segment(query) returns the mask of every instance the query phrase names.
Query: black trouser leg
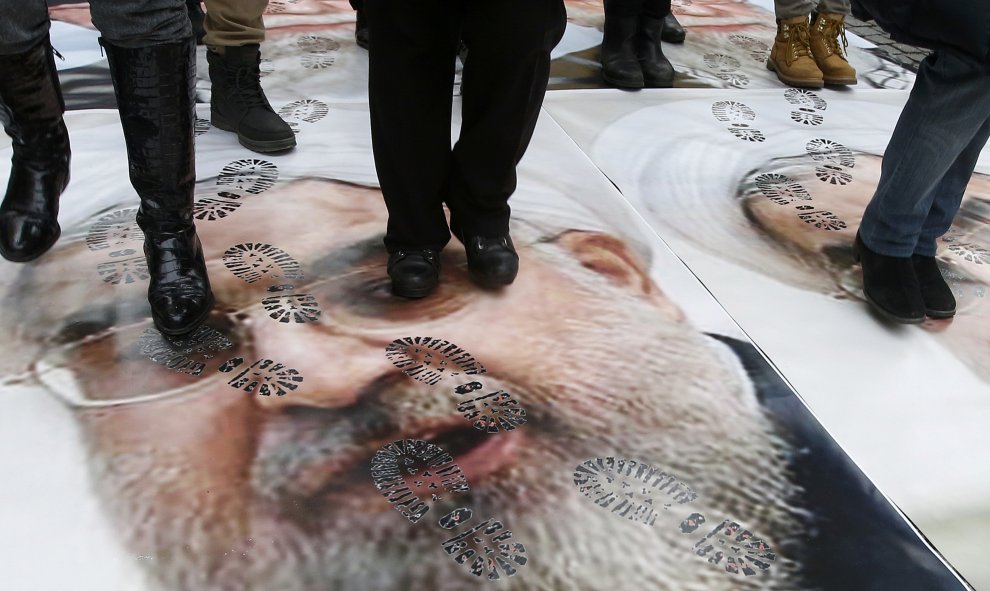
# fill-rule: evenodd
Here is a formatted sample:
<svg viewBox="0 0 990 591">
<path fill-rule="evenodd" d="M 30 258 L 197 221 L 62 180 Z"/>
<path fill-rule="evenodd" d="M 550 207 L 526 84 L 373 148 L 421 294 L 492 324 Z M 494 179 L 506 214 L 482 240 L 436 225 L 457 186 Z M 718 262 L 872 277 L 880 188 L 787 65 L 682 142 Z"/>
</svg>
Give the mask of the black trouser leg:
<svg viewBox="0 0 990 591">
<path fill-rule="evenodd" d="M 443 209 L 443 192 L 450 165 L 450 122 L 456 50 L 460 34 L 458 26 L 461 3 L 441 0 L 377 0 L 365 6 L 373 42 L 369 54 L 369 84 L 372 139 L 378 176 L 389 214 L 385 245 L 390 252 L 406 249 L 429 248 L 439 250 L 449 241 L 450 236 Z"/>
<path fill-rule="evenodd" d="M 459 236 L 474 235 L 493 237 L 508 232 L 510 208 L 507 201 L 516 188 L 516 167 L 529 145 L 539 116 L 549 76 L 551 51 L 560 40 L 567 22 L 562 0 L 506 0 L 494 3 L 480 0 L 469 0 L 466 5 L 462 34 L 469 51 L 462 78 L 462 125 L 460 135 L 453 152 L 447 201 L 452 213 L 452 227 Z"/>
</svg>

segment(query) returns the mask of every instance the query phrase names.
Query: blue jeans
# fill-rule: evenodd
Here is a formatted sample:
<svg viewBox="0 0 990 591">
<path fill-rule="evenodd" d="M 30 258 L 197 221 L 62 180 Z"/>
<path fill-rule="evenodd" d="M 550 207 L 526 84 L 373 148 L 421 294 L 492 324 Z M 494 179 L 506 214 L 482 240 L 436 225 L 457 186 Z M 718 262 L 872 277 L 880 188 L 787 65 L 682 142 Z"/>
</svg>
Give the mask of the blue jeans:
<svg viewBox="0 0 990 591">
<path fill-rule="evenodd" d="M 116 46 L 133 48 L 172 43 L 191 36 L 192 32 L 184 0 L 91 0 L 90 7 L 93 23 L 106 41 Z M 48 32 L 50 25 L 46 0 L 0 0 L 0 55 L 11 55 L 24 52 L 33 47 L 43 39 Z"/>
<path fill-rule="evenodd" d="M 948 231 L 957 212 L 978 158 L 990 135 L 990 64 L 951 50 L 940 50 L 928 57 L 921 65 L 914 88 L 898 120 L 883 159 L 881 176 L 876 193 L 866 209 L 860 229 L 861 239 L 873 252 L 892 257 L 935 256 L 936 240 Z"/>
</svg>

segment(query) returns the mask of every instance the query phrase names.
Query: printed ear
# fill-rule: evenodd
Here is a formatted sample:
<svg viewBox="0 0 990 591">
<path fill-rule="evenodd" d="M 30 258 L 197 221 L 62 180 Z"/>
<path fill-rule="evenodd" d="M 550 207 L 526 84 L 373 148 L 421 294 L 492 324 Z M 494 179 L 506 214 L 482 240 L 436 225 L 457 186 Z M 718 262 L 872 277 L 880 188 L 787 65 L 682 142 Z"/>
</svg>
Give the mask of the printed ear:
<svg viewBox="0 0 990 591">
<path fill-rule="evenodd" d="M 667 298 L 649 275 L 649 271 L 644 263 L 624 242 L 609 234 L 575 230 L 563 234 L 558 241 L 574 255 L 584 267 L 606 278 L 615 284 L 637 295 L 645 296 L 672 318 L 680 321 L 683 317 L 681 311 Z"/>
</svg>

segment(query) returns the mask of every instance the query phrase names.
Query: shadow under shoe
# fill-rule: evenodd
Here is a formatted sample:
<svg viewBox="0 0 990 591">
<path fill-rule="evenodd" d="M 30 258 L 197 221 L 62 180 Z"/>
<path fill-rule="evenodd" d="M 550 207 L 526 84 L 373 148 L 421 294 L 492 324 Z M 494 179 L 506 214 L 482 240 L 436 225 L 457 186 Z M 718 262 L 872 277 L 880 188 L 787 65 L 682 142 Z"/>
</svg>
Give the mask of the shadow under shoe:
<svg viewBox="0 0 990 591">
<path fill-rule="evenodd" d="M 257 43 L 241 46 L 222 47 L 222 53 L 211 47 L 207 52 L 207 57 L 212 88 L 211 93 L 211 123 L 219 129 L 236 133 L 240 144 L 253 151 L 261 153 L 279 152 L 293 148 L 296 144 L 295 132 L 272 108 L 260 84 L 260 47 Z"/>
<path fill-rule="evenodd" d="M 108 59 L 126 143 L 131 181 L 142 202 L 136 220 L 145 234 L 145 250 L 150 276 L 148 299 L 155 324 L 162 333 L 169 335 L 184 335 L 198 327 L 207 316 L 214 303 L 201 245 L 193 223 L 193 191 L 195 183 L 194 142 L 194 121 L 195 48 L 193 38 L 176 43 L 137 48 L 122 48 L 101 40 Z"/>
<path fill-rule="evenodd" d="M 684 42 L 686 38 L 686 32 L 678 21 L 673 13 L 669 13 L 663 20 L 663 24 L 661 38 L 664 42 L 679 44 Z"/>
<path fill-rule="evenodd" d="M 439 283 L 440 262 L 438 250 L 430 249 L 409 249 L 390 253 L 387 265 L 387 272 L 390 277 L 393 295 L 413 299 L 425 297 L 434 291 Z"/>
<path fill-rule="evenodd" d="M 492 289 L 512 284 L 517 275 L 519 266 L 519 257 L 515 250 L 510 236 L 506 234 L 501 236 L 491 237 L 474 236 L 469 238 L 464 242 L 466 251 L 469 273 L 473 281 L 481 287 Z"/>
<path fill-rule="evenodd" d="M 635 48 L 638 23 L 639 19 L 635 17 L 617 17 L 606 14 L 601 52 L 602 78 L 610 85 L 621 88 L 637 89 L 644 87 L 644 75 Z"/>
<path fill-rule="evenodd" d="M 951 289 L 942 275 L 936 258 L 918 255 L 913 255 L 911 259 L 920 287 L 926 313 L 928 317 L 937 319 L 950 318 L 956 314 L 956 301 Z"/>
<path fill-rule="evenodd" d="M 0 57 L 0 119 L 12 141 L 13 155 L 10 175 L 5 196 L 0 207 L 0 256 L 13 262 L 26 262 L 37 258 L 49 250 L 59 238 L 61 230 L 57 220 L 60 196 L 68 184 L 70 171 L 70 150 L 68 133 L 63 118 L 64 104 L 55 66 L 50 40 L 47 35 L 42 41 L 24 53 Z"/>
<path fill-rule="evenodd" d="M 644 16 L 639 19 L 639 27 L 635 41 L 636 53 L 641 65 L 645 87 L 652 88 L 668 88 L 673 86 L 675 73 L 672 64 L 663 54 L 661 44 L 663 20 Z"/>
<path fill-rule="evenodd" d="M 911 257 L 892 257 L 879 254 L 869 249 L 857 233 L 854 245 L 854 257 L 862 265 L 864 291 L 867 301 L 884 317 L 895 322 L 907 324 L 915 324 L 923 322 L 925 318 L 925 305 L 918 279 L 915 272 Z"/>
</svg>

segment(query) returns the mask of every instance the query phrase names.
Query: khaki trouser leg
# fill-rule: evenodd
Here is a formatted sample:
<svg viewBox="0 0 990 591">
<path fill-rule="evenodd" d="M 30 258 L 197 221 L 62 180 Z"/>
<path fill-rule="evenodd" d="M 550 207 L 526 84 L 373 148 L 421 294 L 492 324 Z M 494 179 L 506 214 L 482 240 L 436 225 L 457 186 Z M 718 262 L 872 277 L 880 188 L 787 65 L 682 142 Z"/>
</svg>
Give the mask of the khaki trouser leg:
<svg viewBox="0 0 990 591">
<path fill-rule="evenodd" d="M 204 25 L 206 31 L 205 44 L 213 50 L 222 52 L 223 47 L 261 44 L 266 36 L 262 15 L 268 4 L 267 0 L 206 0 L 206 14 Z"/>
</svg>

